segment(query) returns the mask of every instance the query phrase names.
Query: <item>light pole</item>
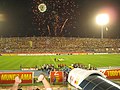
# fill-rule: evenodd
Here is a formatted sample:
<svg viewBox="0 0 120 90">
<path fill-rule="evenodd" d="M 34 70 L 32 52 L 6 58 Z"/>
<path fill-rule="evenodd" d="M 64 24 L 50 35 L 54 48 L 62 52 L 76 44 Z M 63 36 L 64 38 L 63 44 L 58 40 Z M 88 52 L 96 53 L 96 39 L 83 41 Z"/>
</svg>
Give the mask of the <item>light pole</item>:
<svg viewBox="0 0 120 90">
<path fill-rule="evenodd" d="M 100 14 L 98 15 L 97 15 L 96 19 L 96 23 L 101 26 L 101 38 L 102 40 L 104 36 L 103 32 L 104 34 L 104 25 L 107 25 L 109 22 L 109 15 L 107 14 Z"/>
<path fill-rule="evenodd" d="M 104 36 L 103 31 L 104 33 L 103 29 L 104 31 L 104 27 L 105 26 L 101 25 L 101 39 L 103 39 L 103 34 Z"/>
</svg>

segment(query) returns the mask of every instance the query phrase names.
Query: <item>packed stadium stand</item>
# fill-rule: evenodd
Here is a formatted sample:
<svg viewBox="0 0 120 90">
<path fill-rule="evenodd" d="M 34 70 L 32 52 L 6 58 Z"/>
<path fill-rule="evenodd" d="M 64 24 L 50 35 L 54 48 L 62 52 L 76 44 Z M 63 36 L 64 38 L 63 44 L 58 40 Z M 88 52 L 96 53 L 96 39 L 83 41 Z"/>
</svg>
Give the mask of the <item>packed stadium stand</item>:
<svg viewBox="0 0 120 90">
<path fill-rule="evenodd" d="M 61 52 L 81 52 L 85 53 L 87 52 L 100 53 L 120 53 L 120 39 L 105 39 L 91 38 L 87 38 L 71 37 L 10 37 L 8 38 L 0 38 L 0 53 L 35 53 L 52 52 L 56 53 Z"/>
</svg>

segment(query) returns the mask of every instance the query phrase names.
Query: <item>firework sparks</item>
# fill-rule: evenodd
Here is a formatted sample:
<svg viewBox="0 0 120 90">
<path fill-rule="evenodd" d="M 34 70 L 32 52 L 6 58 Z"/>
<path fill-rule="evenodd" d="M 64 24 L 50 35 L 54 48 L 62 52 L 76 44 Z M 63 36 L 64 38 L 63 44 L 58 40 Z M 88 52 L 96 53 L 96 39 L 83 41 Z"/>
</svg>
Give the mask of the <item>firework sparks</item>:
<svg viewBox="0 0 120 90">
<path fill-rule="evenodd" d="M 76 8 L 77 10 L 78 6 L 74 1 L 75 0 L 47 0 L 49 1 L 45 0 L 46 1 L 38 0 L 33 0 L 32 4 L 33 20 L 32 19 L 33 24 L 36 29 L 36 30 L 40 30 L 40 35 L 45 35 L 58 36 L 62 36 L 64 31 L 65 32 L 67 32 L 63 30 L 65 30 L 65 27 L 69 27 L 72 23 L 74 21 L 77 19 L 74 15 L 75 12 L 76 14 Z M 47 10 L 43 13 L 41 13 L 38 9 L 38 5 L 40 4 L 43 3 L 47 6 Z"/>
</svg>

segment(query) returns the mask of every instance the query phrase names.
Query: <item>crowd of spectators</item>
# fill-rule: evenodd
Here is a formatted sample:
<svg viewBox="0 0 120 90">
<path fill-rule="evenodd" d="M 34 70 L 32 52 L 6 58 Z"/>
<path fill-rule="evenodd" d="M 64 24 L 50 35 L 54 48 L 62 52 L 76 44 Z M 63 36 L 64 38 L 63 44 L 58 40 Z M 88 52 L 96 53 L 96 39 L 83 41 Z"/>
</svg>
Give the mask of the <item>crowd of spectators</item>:
<svg viewBox="0 0 120 90">
<path fill-rule="evenodd" d="M 50 72 L 50 71 L 54 71 L 55 69 L 54 65 L 52 64 L 45 64 L 43 65 L 38 69 L 41 70 L 44 72 L 45 71 L 49 76 Z"/>
<path fill-rule="evenodd" d="M 75 63 L 70 65 L 74 68 L 80 68 L 90 70 L 96 70 L 97 68 L 93 66 L 89 65 L 91 64 L 86 65 L 79 63 Z"/>
<path fill-rule="evenodd" d="M 85 65 L 81 63 L 72 63 L 71 65 L 67 65 L 62 63 L 57 65 L 56 67 L 54 64 L 44 64 L 40 66 L 36 66 L 31 68 L 35 68 L 35 69 L 32 69 L 30 68 L 28 70 L 30 69 L 30 70 L 41 70 L 41 71 L 46 72 L 47 75 L 49 75 L 51 71 L 64 71 L 68 69 L 71 70 L 75 68 L 87 69 L 87 70 L 96 70 L 97 68 L 89 64 L 88 65 Z M 20 68 L 21 70 L 24 70 L 24 68 L 27 68 L 23 66 L 23 67 L 20 66 Z M 36 69 L 37 68 L 37 69 Z"/>
<path fill-rule="evenodd" d="M 0 52 L 3 53 L 9 52 L 12 53 L 37 53 L 50 52 L 48 53 L 52 52 L 56 53 L 61 52 L 87 52 L 104 53 L 120 53 L 120 39 L 105 39 L 91 38 L 87 38 L 71 37 L 11 37 L 7 38 L 0 38 Z"/>
</svg>

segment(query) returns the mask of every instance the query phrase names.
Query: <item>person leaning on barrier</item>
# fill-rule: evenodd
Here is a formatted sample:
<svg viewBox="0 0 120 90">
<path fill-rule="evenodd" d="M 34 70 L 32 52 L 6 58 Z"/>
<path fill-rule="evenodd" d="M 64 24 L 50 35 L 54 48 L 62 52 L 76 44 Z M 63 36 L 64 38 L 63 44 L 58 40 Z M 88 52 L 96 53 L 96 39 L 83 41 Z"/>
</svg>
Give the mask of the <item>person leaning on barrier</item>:
<svg viewBox="0 0 120 90">
<path fill-rule="evenodd" d="M 49 82 L 47 80 L 43 74 L 40 74 L 38 78 L 37 82 L 42 82 L 46 90 L 52 90 L 52 89 Z M 15 77 L 15 82 L 11 90 L 19 90 L 19 84 L 23 81 L 18 77 L 19 76 Z"/>
</svg>

